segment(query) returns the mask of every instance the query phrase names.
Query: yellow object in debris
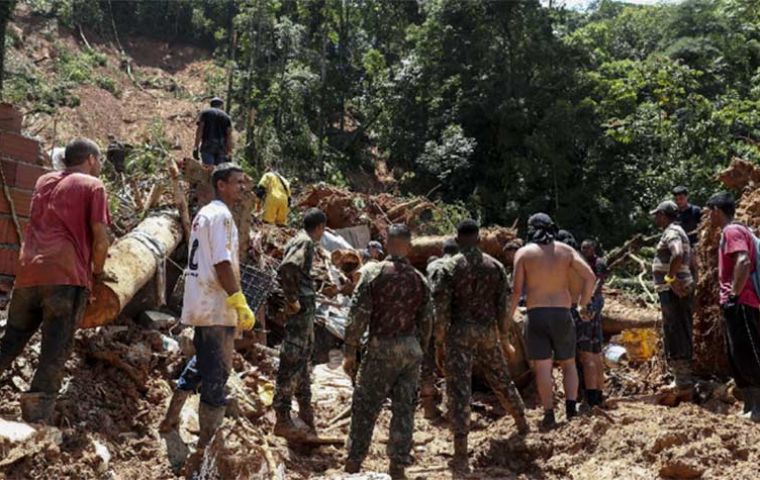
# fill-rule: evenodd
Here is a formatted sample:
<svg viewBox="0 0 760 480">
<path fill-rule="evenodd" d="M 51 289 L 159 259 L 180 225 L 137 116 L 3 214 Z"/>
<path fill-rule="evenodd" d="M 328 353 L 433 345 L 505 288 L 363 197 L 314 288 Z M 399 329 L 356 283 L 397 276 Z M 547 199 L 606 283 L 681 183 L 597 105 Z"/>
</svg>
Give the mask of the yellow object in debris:
<svg viewBox="0 0 760 480">
<path fill-rule="evenodd" d="M 274 389 L 274 385 L 269 382 L 265 382 L 257 384 L 257 395 L 262 404 L 266 407 L 270 407 L 273 403 Z"/>
<path fill-rule="evenodd" d="M 654 355 L 657 342 L 657 335 L 653 329 L 631 329 L 625 330 L 621 333 L 621 342 L 626 350 L 629 361 L 636 363 L 642 363 L 647 361 Z"/>
</svg>

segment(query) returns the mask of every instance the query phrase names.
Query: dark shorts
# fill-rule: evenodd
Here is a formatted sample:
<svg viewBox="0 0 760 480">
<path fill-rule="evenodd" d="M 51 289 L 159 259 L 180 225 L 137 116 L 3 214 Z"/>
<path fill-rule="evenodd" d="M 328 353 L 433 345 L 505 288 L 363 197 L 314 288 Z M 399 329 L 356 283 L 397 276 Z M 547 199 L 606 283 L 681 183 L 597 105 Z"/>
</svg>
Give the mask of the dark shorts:
<svg viewBox="0 0 760 480">
<path fill-rule="evenodd" d="M 226 405 L 227 401 L 225 386 L 232 368 L 232 358 L 234 350 L 235 327 L 215 326 L 206 326 L 204 327 L 196 327 L 193 341 L 196 351 L 196 355 L 192 357 L 186 366 L 177 384 L 178 389 L 197 392 L 200 388 L 202 402 L 215 407 Z"/>
<path fill-rule="evenodd" d="M 553 358 L 557 360 L 567 360 L 575 358 L 576 342 L 575 328 L 569 308 L 543 307 L 528 309 L 524 332 L 529 360 L 544 360 Z"/>
<path fill-rule="evenodd" d="M 592 304 L 595 313 L 591 320 L 587 322 L 582 321 L 577 307 L 571 308 L 571 314 L 575 325 L 576 333 L 576 341 L 577 349 L 582 352 L 588 352 L 597 354 L 602 352 L 603 342 L 602 309 L 604 304 L 604 300 L 593 299 Z"/>
</svg>

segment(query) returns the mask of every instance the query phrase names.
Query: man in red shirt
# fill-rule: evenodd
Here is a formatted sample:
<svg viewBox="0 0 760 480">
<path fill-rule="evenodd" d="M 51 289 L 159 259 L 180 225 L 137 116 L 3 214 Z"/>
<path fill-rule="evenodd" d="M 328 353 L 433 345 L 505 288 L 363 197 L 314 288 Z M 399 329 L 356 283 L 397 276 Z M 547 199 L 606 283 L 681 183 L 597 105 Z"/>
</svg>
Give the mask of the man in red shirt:
<svg viewBox="0 0 760 480">
<path fill-rule="evenodd" d="M 107 228 L 110 223 L 105 187 L 97 177 L 101 169 L 100 150 L 92 140 L 76 138 L 67 145 L 64 158 L 65 170 L 46 174 L 39 178 L 36 184 L 31 205 L 31 220 L 26 229 L 20 255 L 17 275 L 9 309 L 7 329 L 0 343 L 0 375 L 8 368 L 40 326 L 42 330 L 42 342 L 38 365 L 29 392 L 23 394 L 20 401 L 23 419 L 28 422 L 48 423 L 51 419 L 57 393 L 60 388 L 65 363 L 71 351 L 75 329 L 84 314 L 92 281 L 102 275 L 109 244 Z"/>
<path fill-rule="evenodd" d="M 726 340 L 730 366 L 737 386 L 741 389 L 745 401 L 744 414 L 753 421 L 760 423 L 760 300 L 750 277 L 756 266 L 756 254 L 753 235 L 747 226 L 733 222 L 735 211 L 735 203 L 731 193 L 720 193 L 715 195 L 708 201 L 707 206 L 710 210 L 710 221 L 723 229 L 719 249 L 719 265 L 720 299 L 725 325 Z"/>
</svg>

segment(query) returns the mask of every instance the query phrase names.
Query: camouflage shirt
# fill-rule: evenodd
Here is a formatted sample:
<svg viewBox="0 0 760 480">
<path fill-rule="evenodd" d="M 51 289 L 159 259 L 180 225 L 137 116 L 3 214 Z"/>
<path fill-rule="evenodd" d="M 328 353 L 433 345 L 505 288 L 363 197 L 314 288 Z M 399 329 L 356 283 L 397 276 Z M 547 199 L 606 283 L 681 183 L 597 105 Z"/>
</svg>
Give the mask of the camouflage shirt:
<svg viewBox="0 0 760 480">
<path fill-rule="evenodd" d="M 279 268 L 279 281 L 286 299 L 289 303 L 293 303 L 300 297 L 312 297 L 316 295 L 311 273 L 314 256 L 315 246 L 313 241 L 305 231 L 301 230 L 298 234 L 287 243 L 284 252 L 283 259 Z"/>
<path fill-rule="evenodd" d="M 508 290 L 507 276 L 504 267 L 495 259 L 476 248 L 467 248 L 446 261 L 433 286 L 433 291 L 436 315 L 436 333 L 440 335 L 447 331 L 452 322 L 499 326 L 506 314 Z"/>
<path fill-rule="evenodd" d="M 369 264 L 363 268 L 361 278 L 352 297 L 345 335 L 345 344 L 350 348 L 358 349 L 362 337 L 369 328 L 369 336 L 390 337 L 416 335 L 423 350 L 426 348 L 432 325 L 432 306 L 430 289 L 426 280 L 405 258 L 389 257 L 385 261 Z"/>
</svg>

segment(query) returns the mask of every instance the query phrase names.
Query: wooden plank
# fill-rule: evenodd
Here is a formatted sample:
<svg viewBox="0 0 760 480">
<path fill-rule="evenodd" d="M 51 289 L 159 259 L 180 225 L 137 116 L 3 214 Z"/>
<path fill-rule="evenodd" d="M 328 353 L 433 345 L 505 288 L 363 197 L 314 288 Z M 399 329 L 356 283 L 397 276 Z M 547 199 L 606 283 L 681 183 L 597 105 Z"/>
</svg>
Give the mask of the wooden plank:
<svg viewBox="0 0 760 480">
<path fill-rule="evenodd" d="M 14 203 L 16 214 L 20 217 L 30 217 L 31 205 L 31 201 L 33 192 L 30 190 L 15 188 L 10 188 L 10 193 Z M 12 214 L 11 210 L 7 200 L 0 189 L 0 213 L 7 214 Z"/>
<path fill-rule="evenodd" d="M 17 269 L 19 250 L 16 248 L 11 248 L 7 246 L 0 246 L 0 275 L 4 275 L 15 276 Z"/>
<path fill-rule="evenodd" d="M 2 167 L 5 178 L 9 186 L 29 190 L 33 190 L 39 177 L 53 170 L 37 165 L 32 165 L 25 163 L 16 161 L 9 158 L 0 158 L 0 166 Z"/>
<path fill-rule="evenodd" d="M 50 165 L 50 160 L 42 150 L 39 142 L 33 139 L 15 133 L 4 131 L 0 131 L 0 157 L 7 157 L 18 161 L 34 165 Z"/>
<path fill-rule="evenodd" d="M 0 214 L 0 244 L 19 244 L 20 240 L 17 235 L 16 228 L 11 216 L 6 214 Z M 30 219 L 19 217 L 19 221 L 21 229 L 21 235 L 23 236 L 26 227 Z"/>
<path fill-rule="evenodd" d="M 23 115 L 18 111 L 9 103 L 0 103 L 0 130 L 9 131 L 15 133 L 21 133 Z"/>
</svg>

